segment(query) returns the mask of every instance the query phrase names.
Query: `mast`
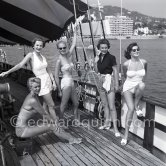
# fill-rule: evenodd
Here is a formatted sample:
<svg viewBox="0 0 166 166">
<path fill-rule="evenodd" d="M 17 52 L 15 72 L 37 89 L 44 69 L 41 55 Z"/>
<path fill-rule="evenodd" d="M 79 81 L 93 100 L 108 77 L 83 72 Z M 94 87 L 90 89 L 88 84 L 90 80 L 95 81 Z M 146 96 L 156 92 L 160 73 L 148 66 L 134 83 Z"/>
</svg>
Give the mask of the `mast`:
<svg viewBox="0 0 166 166">
<path fill-rule="evenodd" d="M 121 79 L 122 75 L 122 57 L 121 53 L 122 47 L 121 39 L 122 35 L 122 0 L 121 1 L 121 8 L 120 21 L 120 58 L 119 71 L 119 80 L 121 85 L 122 77 Z"/>
<path fill-rule="evenodd" d="M 95 58 L 96 56 L 96 52 L 95 48 L 94 39 L 92 27 L 90 13 L 89 4 L 88 0 L 87 0 L 88 10 L 87 11 L 88 19 L 90 30 L 92 41 L 93 48 L 94 56 Z"/>
<path fill-rule="evenodd" d="M 79 22 L 80 33 L 82 42 L 84 44 L 82 31 L 81 23 Z M 85 50 L 83 48 L 84 57 L 85 63 L 87 60 Z"/>
<path fill-rule="evenodd" d="M 101 4 L 99 0 L 97 0 L 98 2 L 98 6 L 100 17 L 101 24 L 104 40 L 106 38 L 105 35 L 104 27 L 103 22 L 101 11 Z"/>
</svg>

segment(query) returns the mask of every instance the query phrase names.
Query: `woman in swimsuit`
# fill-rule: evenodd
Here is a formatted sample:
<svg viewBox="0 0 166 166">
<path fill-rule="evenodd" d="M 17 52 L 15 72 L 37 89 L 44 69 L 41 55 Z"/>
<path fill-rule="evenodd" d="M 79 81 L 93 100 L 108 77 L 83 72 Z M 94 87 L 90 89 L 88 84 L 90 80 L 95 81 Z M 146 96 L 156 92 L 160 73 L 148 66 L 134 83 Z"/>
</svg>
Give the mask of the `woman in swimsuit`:
<svg viewBox="0 0 166 166">
<path fill-rule="evenodd" d="M 41 53 L 41 51 L 44 46 L 44 42 L 39 38 L 35 38 L 32 42 L 32 46 L 34 50 L 33 52 L 28 53 L 22 61 L 9 70 L 0 74 L 0 77 L 4 77 L 4 76 L 9 74 L 20 69 L 21 68 L 26 64 L 29 62 L 30 62 L 32 69 L 33 72 L 35 76 L 40 78 L 41 80 L 41 89 L 39 93 L 39 96 L 42 96 L 44 103 L 49 114 L 51 115 L 54 120 L 56 120 L 55 105 L 51 95 L 51 91 L 56 89 L 56 86 L 54 78 L 51 72 L 48 68 L 47 66 L 48 66 L 46 59 Z"/>
<path fill-rule="evenodd" d="M 129 128 L 131 124 L 133 116 L 134 110 L 136 111 L 137 116 L 142 116 L 142 110 L 139 109 L 139 104 L 141 97 L 142 97 L 145 86 L 144 80 L 147 72 L 147 64 L 146 60 L 142 59 L 140 59 L 139 54 L 140 49 L 137 43 L 131 43 L 127 48 L 127 49 L 125 52 L 125 56 L 128 60 L 123 64 L 123 72 L 125 80 L 124 84 L 123 85 L 123 92 L 124 98 L 128 107 L 128 111 L 126 117 L 125 132 L 124 137 L 121 142 L 122 145 L 126 145 L 127 143 L 128 136 L 129 132 Z"/>
<path fill-rule="evenodd" d="M 72 71 L 74 66 L 72 60 L 72 53 L 75 47 L 76 43 L 76 32 L 75 30 L 71 47 L 69 49 L 67 44 L 65 41 L 61 40 L 57 42 L 57 48 L 59 51 L 60 55 L 57 61 L 55 71 L 55 79 L 58 89 L 60 97 L 62 97 L 61 102 L 60 109 L 61 113 L 60 114 L 60 118 L 63 118 L 63 115 L 68 103 L 70 97 L 73 103 L 73 107 L 75 118 L 75 120 L 78 120 L 78 111 L 77 113 L 78 105 L 78 98 L 75 90 L 74 83 L 72 76 Z M 61 71 L 62 75 L 61 83 L 60 85 L 59 75 Z"/>
<path fill-rule="evenodd" d="M 70 144 L 77 143 L 81 143 L 82 138 L 76 138 L 72 137 L 69 133 L 67 133 L 63 130 L 58 128 L 58 124 L 56 120 L 55 122 L 45 111 L 41 105 L 38 98 L 38 95 L 40 91 L 41 84 L 41 80 L 40 78 L 32 77 L 34 78 L 29 78 L 27 84 L 30 91 L 30 92 L 25 99 L 22 106 L 20 110 L 20 112 L 17 118 L 16 127 L 16 134 L 18 137 L 25 138 L 32 137 L 48 132 L 53 131 L 56 135 L 68 140 Z M 41 115 L 43 119 L 40 119 L 36 120 L 32 119 L 36 113 L 39 113 Z"/>
</svg>

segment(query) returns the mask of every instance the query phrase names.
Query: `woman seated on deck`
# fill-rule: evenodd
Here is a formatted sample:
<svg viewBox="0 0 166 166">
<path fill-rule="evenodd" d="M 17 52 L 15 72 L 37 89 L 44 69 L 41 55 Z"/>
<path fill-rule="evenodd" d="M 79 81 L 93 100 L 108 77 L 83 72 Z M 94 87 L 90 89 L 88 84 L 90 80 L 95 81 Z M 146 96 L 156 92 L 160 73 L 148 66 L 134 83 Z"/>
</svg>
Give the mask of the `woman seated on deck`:
<svg viewBox="0 0 166 166">
<path fill-rule="evenodd" d="M 73 40 L 70 49 L 68 47 L 68 43 L 67 45 L 66 41 L 61 40 L 57 42 L 57 48 L 59 51 L 60 55 L 57 61 L 55 71 L 55 79 L 58 89 L 60 98 L 61 97 L 62 97 L 61 101 L 60 110 L 61 112 L 59 117 L 63 119 L 64 112 L 67 106 L 70 97 L 73 103 L 73 109 L 75 117 L 75 120 L 79 121 L 78 120 L 78 111 L 77 113 L 78 105 L 78 97 L 74 86 L 74 82 L 72 76 L 72 71 L 74 68 L 74 66 L 72 60 L 72 53 L 76 45 L 76 31 L 75 29 Z M 62 75 L 61 84 L 59 78 L 59 77 L 61 71 Z"/>
<path fill-rule="evenodd" d="M 139 103 L 143 93 L 145 86 L 144 80 L 147 72 L 147 64 L 146 60 L 142 59 L 140 59 L 139 54 L 140 49 L 137 43 L 131 43 L 127 48 L 127 49 L 124 56 L 128 59 L 123 65 L 123 72 L 125 79 L 125 81 L 123 85 L 123 92 L 124 98 L 128 107 L 128 111 L 126 117 L 125 132 L 124 137 L 121 142 L 122 145 L 126 145 L 127 143 L 128 136 L 129 132 L 129 128 L 131 124 L 133 116 L 134 110 L 136 111 L 137 116 L 143 116 L 142 110 L 139 107 Z"/>
<path fill-rule="evenodd" d="M 38 96 L 38 95 L 40 91 L 41 82 L 40 78 L 32 77 L 34 78 L 29 78 L 27 84 L 30 91 L 30 92 L 25 99 L 19 113 L 16 124 L 16 135 L 19 137 L 25 138 L 37 136 L 37 135 L 51 131 L 53 131 L 56 135 L 68 140 L 70 144 L 75 143 L 81 143 L 81 138 L 76 138 L 72 137 L 69 133 L 67 133 L 63 130 L 58 127 L 58 118 L 56 121 L 49 116 L 49 114 L 46 114 L 46 113 L 39 101 Z M 32 117 L 37 113 L 38 113 L 44 117 L 43 119 L 33 120 Z"/>
</svg>

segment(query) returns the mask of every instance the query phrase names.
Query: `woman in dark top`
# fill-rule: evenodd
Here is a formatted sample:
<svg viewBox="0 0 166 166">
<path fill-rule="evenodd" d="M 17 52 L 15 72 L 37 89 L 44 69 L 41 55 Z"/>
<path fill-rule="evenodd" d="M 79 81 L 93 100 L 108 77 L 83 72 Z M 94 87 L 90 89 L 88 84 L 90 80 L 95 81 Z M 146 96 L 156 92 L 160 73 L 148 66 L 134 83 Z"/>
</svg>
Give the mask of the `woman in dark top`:
<svg viewBox="0 0 166 166">
<path fill-rule="evenodd" d="M 99 55 L 96 56 L 95 60 L 97 64 L 96 69 L 99 73 L 100 81 L 101 87 L 100 85 L 99 91 L 102 103 L 102 104 L 104 107 L 105 122 L 103 126 L 99 127 L 99 129 L 105 129 L 109 130 L 111 126 L 111 118 L 113 122 L 113 124 L 115 135 L 116 137 L 120 137 L 120 134 L 117 127 L 117 115 L 115 105 L 115 93 L 119 88 L 118 80 L 118 76 L 117 65 L 115 56 L 111 55 L 109 52 L 110 44 L 108 40 L 106 39 L 102 39 L 100 40 L 99 41 L 97 47 L 100 52 L 99 51 Z"/>
</svg>

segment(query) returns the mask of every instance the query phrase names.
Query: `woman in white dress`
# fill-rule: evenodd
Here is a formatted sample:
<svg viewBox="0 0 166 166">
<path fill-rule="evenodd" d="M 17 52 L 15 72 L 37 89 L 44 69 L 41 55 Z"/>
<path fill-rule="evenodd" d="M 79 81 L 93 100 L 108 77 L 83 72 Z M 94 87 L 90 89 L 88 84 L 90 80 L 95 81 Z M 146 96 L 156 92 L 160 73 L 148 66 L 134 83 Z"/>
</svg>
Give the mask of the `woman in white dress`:
<svg viewBox="0 0 166 166">
<path fill-rule="evenodd" d="M 54 78 L 51 72 L 48 68 L 47 66 L 48 66 L 46 59 L 41 53 L 41 51 L 44 46 L 44 42 L 39 38 L 35 38 L 32 42 L 33 51 L 28 53 L 20 63 L 19 63 L 9 70 L 0 74 L 0 77 L 3 77 L 9 74 L 18 70 L 23 67 L 23 66 L 29 62 L 30 62 L 31 66 L 32 66 L 32 70 L 35 76 L 41 79 L 41 88 L 39 94 L 39 96 L 42 96 L 44 102 L 47 107 L 46 107 L 48 112 L 55 121 L 57 119 L 55 111 L 55 105 L 51 95 L 51 91 L 56 89 L 56 86 Z"/>
</svg>

